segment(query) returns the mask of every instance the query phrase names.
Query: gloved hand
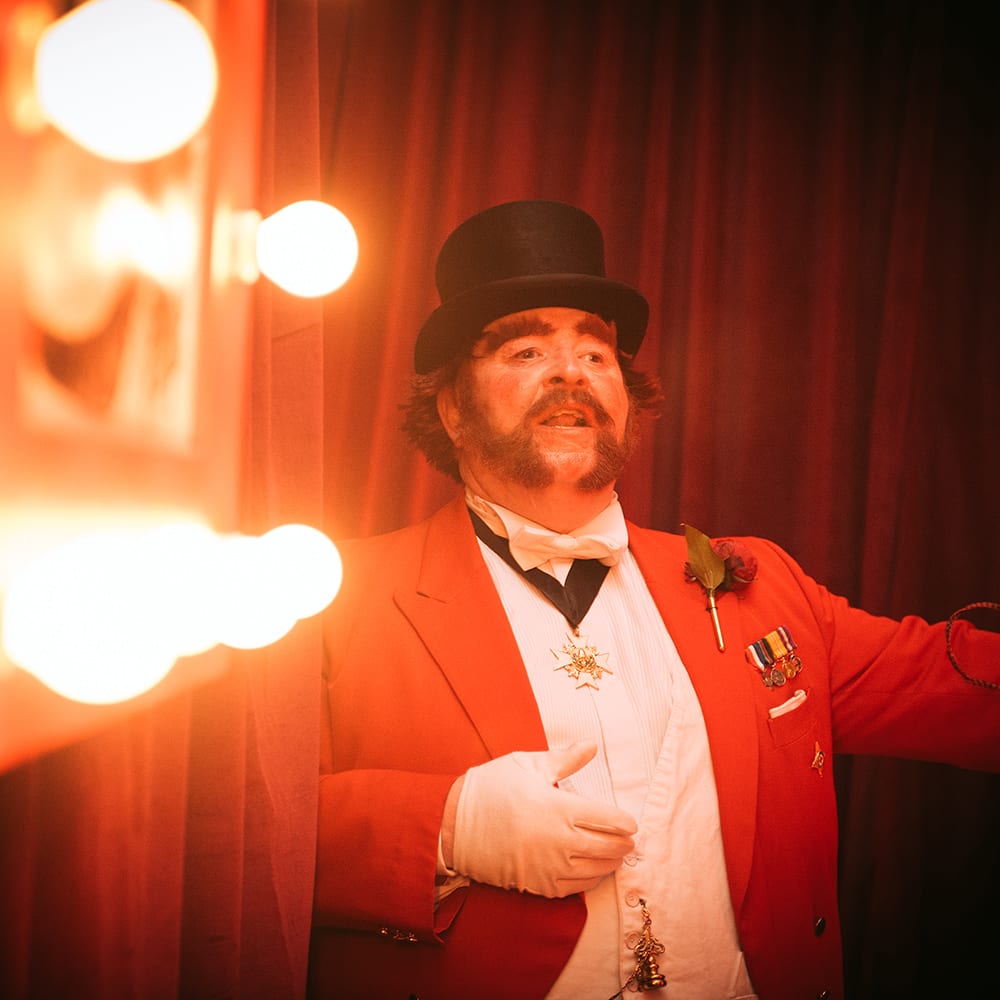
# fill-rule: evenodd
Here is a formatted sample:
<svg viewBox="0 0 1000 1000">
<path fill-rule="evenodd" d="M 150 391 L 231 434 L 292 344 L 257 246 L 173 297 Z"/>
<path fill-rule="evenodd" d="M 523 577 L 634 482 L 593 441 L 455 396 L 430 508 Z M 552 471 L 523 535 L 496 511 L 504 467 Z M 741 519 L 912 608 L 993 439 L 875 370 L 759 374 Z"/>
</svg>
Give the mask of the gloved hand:
<svg viewBox="0 0 1000 1000">
<path fill-rule="evenodd" d="M 637 826 L 630 814 L 605 803 L 591 800 L 555 787 L 556 782 L 581 769 L 597 753 L 594 743 L 577 743 L 564 749 L 537 752 L 517 751 L 470 769 L 464 777 L 455 820 L 453 866 L 456 872 L 486 884 L 558 898 L 590 889 L 621 864 L 622 858 L 633 849 Z"/>
</svg>

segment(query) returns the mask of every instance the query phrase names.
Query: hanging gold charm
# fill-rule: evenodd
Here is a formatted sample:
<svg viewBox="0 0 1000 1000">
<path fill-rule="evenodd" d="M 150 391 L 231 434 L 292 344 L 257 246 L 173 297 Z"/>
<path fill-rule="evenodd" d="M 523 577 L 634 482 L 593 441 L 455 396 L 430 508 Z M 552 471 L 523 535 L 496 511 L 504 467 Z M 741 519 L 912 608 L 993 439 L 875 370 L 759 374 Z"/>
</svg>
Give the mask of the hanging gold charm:
<svg viewBox="0 0 1000 1000">
<path fill-rule="evenodd" d="M 560 651 L 550 650 L 557 659 L 563 654 L 569 657 L 569 662 L 557 665 L 553 670 L 565 670 L 571 678 L 578 681 L 577 689 L 587 686 L 599 690 L 597 682 L 605 673 L 614 674 L 605 664 L 608 654 L 597 652 L 597 648 L 584 640 L 580 645 L 574 642 L 574 637 L 579 637 L 579 629 L 574 629 L 573 635 L 567 634 L 567 642 L 562 646 Z"/>
<path fill-rule="evenodd" d="M 640 899 L 643 924 L 641 933 L 633 936 L 638 939 L 633 948 L 627 939 L 626 944 L 631 947 L 636 958 L 636 966 L 625 987 L 640 992 L 664 989 L 667 985 L 667 979 L 659 970 L 656 957 L 664 952 L 664 946 L 654 936 L 651 929 L 651 917 L 647 908 L 645 899 Z"/>
</svg>

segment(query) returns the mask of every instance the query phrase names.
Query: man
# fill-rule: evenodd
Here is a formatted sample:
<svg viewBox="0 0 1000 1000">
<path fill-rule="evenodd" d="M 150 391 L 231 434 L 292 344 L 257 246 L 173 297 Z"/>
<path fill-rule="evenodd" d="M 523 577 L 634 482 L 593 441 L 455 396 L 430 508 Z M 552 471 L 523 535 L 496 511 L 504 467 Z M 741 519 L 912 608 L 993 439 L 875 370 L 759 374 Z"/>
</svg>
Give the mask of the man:
<svg viewBox="0 0 1000 1000">
<path fill-rule="evenodd" d="M 438 257 L 437 279 L 442 301 L 417 338 L 415 384 L 405 426 L 433 464 L 465 485 L 462 495 L 421 525 L 342 547 L 346 577 L 328 620 L 327 727 L 321 782 L 311 992 L 315 997 L 606 999 L 633 991 L 665 991 L 671 999 L 842 997 L 836 874 L 836 820 L 831 753 L 896 754 L 994 770 L 1000 766 L 1000 693 L 965 683 L 949 662 L 949 653 L 971 671 L 997 672 L 1000 638 L 957 622 L 950 631 L 911 618 L 899 623 L 860 613 L 807 577 L 782 550 L 761 539 L 733 539 L 723 547 L 626 524 L 613 487 L 632 446 L 636 415 L 658 402 L 656 385 L 631 367 L 646 326 L 646 302 L 635 290 L 604 277 L 603 242 L 595 221 L 575 207 L 551 202 L 514 202 L 477 214 L 452 233 Z"/>
</svg>

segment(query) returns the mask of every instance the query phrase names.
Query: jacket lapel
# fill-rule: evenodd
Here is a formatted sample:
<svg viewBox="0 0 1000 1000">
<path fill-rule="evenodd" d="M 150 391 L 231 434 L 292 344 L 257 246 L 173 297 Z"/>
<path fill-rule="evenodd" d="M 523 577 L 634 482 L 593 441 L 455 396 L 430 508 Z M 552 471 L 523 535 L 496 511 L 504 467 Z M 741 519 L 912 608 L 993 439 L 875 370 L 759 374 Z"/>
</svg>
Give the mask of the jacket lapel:
<svg viewBox="0 0 1000 1000">
<path fill-rule="evenodd" d="M 517 644 L 479 548 L 463 497 L 459 496 L 430 519 L 416 589 L 399 589 L 395 595 L 397 605 L 413 626 L 429 652 L 448 679 L 491 757 L 518 750 L 546 749 L 543 726 Z"/>
<path fill-rule="evenodd" d="M 416 587 L 397 590 L 394 598 L 461 701 L 491 757 L 519 750 L 546 749 L 544 729 L 513 634 L 481 553 L 461 495 L 430 519 Z M 686 553 L 683 538 L 629 525 L 630 546 L 694 687 L 703 712 L 711 750 L 734 910 L 738 914 L 747 890 L 753 851 L 757 793 L 758 740 L 751 687 L 753 676 L 743 659 L 744 633 L 740 603 L 732 594 L 722 598 L 719 611 L 727 650 L 719 653 L 700 586 L 684 582 L 683 569 Z"/>
<path fill-rule="evenodd" d="M 682 537 L 649 531 L 629 524 L 629 543 L 656 604 L 694 686 L 706 724 L 716 782 L 725 851 L 734 911 L 738 914 L 746 893 L 752 860 L 757 796 L 758 738 L 752 689 L 753 675 L 744 661 L 740 600 L 729 594 L 719 600 L 719 611 L 726 650 L 719 652 L 701 586 L 684 581 L 685 544 Z"/>
</svg>

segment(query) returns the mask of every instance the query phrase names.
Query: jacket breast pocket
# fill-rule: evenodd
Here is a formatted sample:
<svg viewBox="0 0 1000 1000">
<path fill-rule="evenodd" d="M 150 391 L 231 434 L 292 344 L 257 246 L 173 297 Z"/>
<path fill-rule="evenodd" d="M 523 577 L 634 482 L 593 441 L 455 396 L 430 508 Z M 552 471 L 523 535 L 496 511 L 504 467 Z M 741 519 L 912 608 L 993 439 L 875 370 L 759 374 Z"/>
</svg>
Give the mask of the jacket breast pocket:
<svg viewBox="0 0 1000 1000">
<path fill-rule="evenodd" d="M 817 731 L 818 719 L 814 704 L 810 701 L 808 689 L 799 689 L 789 694 L 785 702 L 773 707 L 769 711 L 768 726 L 775 747 L 787 746 L 806 738 Z"/>
</svg>

